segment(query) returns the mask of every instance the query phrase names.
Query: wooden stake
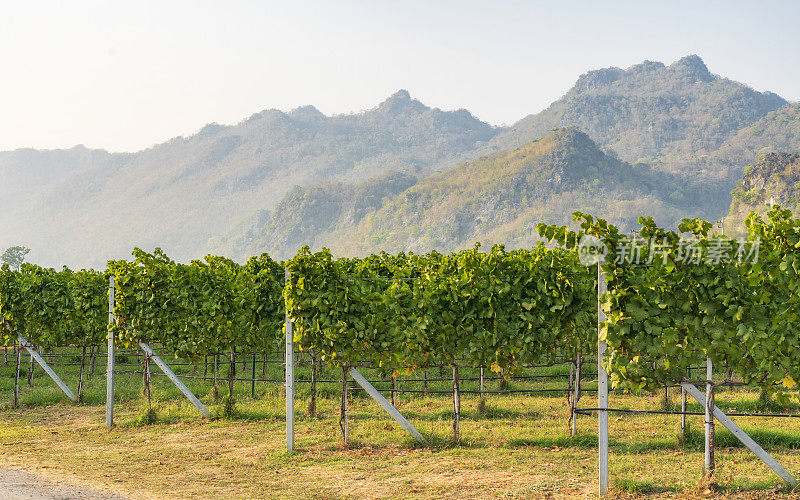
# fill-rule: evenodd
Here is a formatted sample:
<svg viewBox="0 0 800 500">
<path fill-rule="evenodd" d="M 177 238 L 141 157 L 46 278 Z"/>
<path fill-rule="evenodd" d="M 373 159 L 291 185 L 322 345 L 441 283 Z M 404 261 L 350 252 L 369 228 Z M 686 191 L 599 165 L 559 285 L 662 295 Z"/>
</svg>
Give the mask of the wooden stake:
<svg viewBox="0 0 800 500">
<path fill-rule="evenodd" d="M 309 405 L 308 408 L 308 414 L 313 417 L 316 416 L 316 396 L 317 374 L 317 365 L 316 354 L 312 349 L 311 358 L 312 362 L 311 371 L 310 392 L 311 392 Z"/>
<path fill-rule="evenodd" d="M 391 375 L 391 402 L 392 406 L 397 406 L 396 401 L 396 378 L 393 372 Z"/>
<path fill-rule="evenodd" d="M 453 436 L 454 442 L 458 443 L 460 440 L 460 395 L 459 378 L 458 367 L 455 363 L 452 365 L 453 373 L 453 384 L 452 388 L 453 392 L 454 415 L 453 426 Z"/>
<path fill-rule="evenodd" d="M 575 369 L 573 381 L 573 394 L 570 411 L 571 411 L 570 422 L 570 435 L 575 437 L 577 430 L 577 425 L 576 421 L 577 415 L 575 412 L 578 403 L 581 396 L 581 382 L 582 360 L 582 354 L 579 349 L 575 364 Z"/>
<path fill-rule="evenodd" d="M 87 378 L 91 378 L 94 374 L 95 370 L 97 350 L 98 350 L 96 345 L 92 345 L 91 348 L 89 374 L 88 372 Z"/>
<path fill-rule="evenodd" d="M 686 432 L 686 414 L 687 404 L 686 391 L 681 384 L 681 409 L 682 415 L 681 413 L 680 428 L 682 437 L 685 443 L 687 437 Z"/>
<path fill-rule="evenodd" d="M 228 382 L 228 387 L 229 391 L 228 396 L 231 401 L 233 400 L 234 380 L 235 375 L 236 371 L 235 366 L 236 353 L 235 348 L 231 348 L 230 352 Z"/>
<path fill-rule="evenodd" d="M 212 391 L 213 399 L 217 399 L 219 397 L 218 386 L 218 375 L 219 355 L 215 353 L 213 357 L 214 359 L 213 387 Z"/>
<path fill-rule="evenodd" d="M 19 381 L 21 358 L 21 349 L 18 349 L 17 352 L 16 360 L 15 379 L 14 384 L 13 405 L 14 409 L 19 407 Z"/>
<path fill-rule="evenodd" d="M 83 387 L 83 382 L 84 368 L 86 355 L 86 351 L 87 347 L 82 345 L 82 351 L 80 367 L 79 372 L 79 380 L 77 392 L 77 400 L 79 403 L 83 401 L 82 393 Z"/>
<path fill-rule="evenodd" d="M 27 376 L 27 383 L 28 387 L 32 387 L 32 379 L 34 368 L 34 358 L 32 354 L 30 356 L 29 364 L 29 368 Z"/>
<path fill-rule="evenodd" d="M 256 369 L 256 356 L 254 352 L 251 356 L 251 398 L 255 400 L 255 389 Z"/>
<path fill-rule="evenodd" d="M 146 353 L 143 358 L 143 374 L 144 392 L 147 397 L 148 403 L 148 409 L 152 409 L 151 398 L 150 378 L 149 361 L 149 357 Z"/>
</svg>

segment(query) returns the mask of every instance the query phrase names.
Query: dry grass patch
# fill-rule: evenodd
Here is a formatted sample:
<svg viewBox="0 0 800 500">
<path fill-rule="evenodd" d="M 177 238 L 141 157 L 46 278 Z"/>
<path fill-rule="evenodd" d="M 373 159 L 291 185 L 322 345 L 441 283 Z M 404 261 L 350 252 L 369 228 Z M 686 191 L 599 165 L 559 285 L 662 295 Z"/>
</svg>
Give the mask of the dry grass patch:
<svg viewBox="0 0 800 500">
<path fill-rule="evenodd" d="M 18 410 L 0 409 L 0 463 L 12 468 L 26 468 L 59 480 L 109 488 L 141 498 L 494 498 L 595 498 L 597 474 L 596 417 L 578 416 L 579 436 L 570 440 L 566 424 L 566 408 L 563 398 L 489 395 L 483 412 L 478 412 L 478 397 L 464 397 L 463 440 L 456 446 L 450 440 L 450 399 L 446 396 L 403 397 L 399 408 L 430 441 L 430 447 L 419 446 L 370 399 L 355 397 L 350 406 L 352 445 L 344 446 L 338 432 L 338 400 L 322 396 L 318 401 L 319 418 L 304 417 L 305 400 L 297 397 L 296 454 L 285 453 L 284 402 L 279 391 L 267 386 L 254 400 L 238 397 L 236 418 L 209 421 L 199 418 L 196 410 L 165 387 L 154 384 L 155 425 L 136 424 L 143 407 L 135 395 L 117 406 L 117 427 L 107 432 L 101 400 L 89 405 L 28 406 Z M 695 438 L 678 445 L 678 416 L 622 415 L 611 416 L 611 480 L 617 498 L 790 498 L 776 477 L 746 449 L 731 446 L 718 450 L 719 485 L 708 493 L 698 483 L 702 474 L 703 453 Z M 759 436 L 776 459 L 798 476 L 800 469 L 800 420 L 735 419 L 743 428 L 764 430 Z M 660 396 L 611 396 L 614 406 L 646 409 L 660 404 Z M 717 400 L 743 407 L 756 402 L 758 394 L 724 392 Z M 36 401 L 38 387 L 26 390 L 27 401 Z M 694 429 L 702 428 L 702 417 L 688 418 Z M 597 406 L 589 392 L 580 405 Z M 213 410 L 219 405 L 200 395 Z M 132 392 L 139 379 L 130 382 Z"/>
</svg>

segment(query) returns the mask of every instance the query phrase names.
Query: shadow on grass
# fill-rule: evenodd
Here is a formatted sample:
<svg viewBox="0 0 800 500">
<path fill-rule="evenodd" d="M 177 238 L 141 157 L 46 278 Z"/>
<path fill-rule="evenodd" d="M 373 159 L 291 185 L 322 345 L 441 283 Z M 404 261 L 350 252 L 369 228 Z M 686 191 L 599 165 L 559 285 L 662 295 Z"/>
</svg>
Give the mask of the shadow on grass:
<svg viewBox="0 0 800 500">
<path fill-rule="evenodd" d="M 40 406 L 48 406 L 58 404 L 73 404 L 71 400 L 58 388 L 49 388 L 42 390 L 38 390 L 22 389 L 20 392 L 20 397 L 19 401 L 21 406 L 33 407 Z"/>
<path fill-rule="evenodd" d="M 421 442 L 414 439 L 410 436 L 406 435 L 402 443 L 403 447 L 411 449 L 427 449 L 439 451 L 458 449 L 480 449 L 489 447 L 488 444 L 475 442 L 463 437 L 457 442 L 452 439 L 452 435 L 443 435 L 421 432 L 427 443 Z"/>
<path fill-rule="evenodd" d="M 351 438 L 347 444 L 340 437 L 336 441 L 329 444 L 324 447 L 324 450 L 333 452 L 349 450 L 359 450 L 378 453 L 382 451 L 396 451 L 399 447 L 411 449 L 416 447 L 411 445 L 416 441 L 411 441 L 408 443 L 401 443 L 397 445 L 389 444 L 379 444 Z M 428 448 L 428 447 L 421 443 L 418 448 L 423 449 Z"/>
<path fill-rule="evenodd" d="M 552 447 L 589 449 L 598 447 L 598 439 L 597 435 L 589 434 L 578 434 L 574 437 L 564 436 L 545 436 L 530 438 L 520 438 L 509 440 L 506 445 L 511 448 L 524 447 Z"/>
<path fill-rule="evenodd" d="M 731 483 L 721 485 L 720 490 L 724 493 L 736 493 L 744 491 L 754 491 L 767 492 L 781 496 L 793 494 L 798 495 L 798 491 L 794 491 L 790 486 L 779 482 L 772 478 L 766 479 L 751 480 L 744 478 L 734 478 Z M 797 498 L 797 496 L 793 496 L 792 498 Z"/>
<path fill-rule="evenodd" d="M 236 405 L 231 416 L 225 417 L 220 417 L 229 420 L 252 421 L 263 421 L 267 420 L 280 421 L 285 421 L 286 417 L 284 413 L 278 413 L 269 409 L 242 408 L 242 405 Z M 297 421 L 301 421 L 312 418 L 314 417 L 308 417 L 300 412 L 296 412 L 295 419 Z"/>
<path fill-rule="evenodd" d="M 729 401 L 723 400 L 718 395 L 715 404 L 725 413 L 785 413 L 789 414 L 798 412 L 800 409 L 800 405 L 792 400 L 785 403 L 779 403 L 774 398 L 762 397 L 757 399 L 743 398 L 739 398 Z M 705 408 L 693 401 L 687 405 L 687 411 L 699 412 L 703 412 Z M 728 396 L 724 392 L 723 396 Z"/>
<path fill-rule="evenodd" d="M 468 409 L 462 407 L 461 416 L 462 421 L 475 421 L 505 419 L 516 419 L 523 418 L 534 419 L 542 417 L 539 411 L 498 408 L 488 404 L 484 407 L 482 412 L 477 409 Z M 441 410 L 426 412 L 424 413 L 410 409 L 400 408 L 401 414 L 409 420 L 430 421 L 452 421 L 455 413 L 451 410 Z"/>
<path fill-rule="evenodd" d="M 541 412 L 530 410 L 520 410 L 503 408 L 499 408 L 490 404 L 485 403 L 482 408 L 478 407 L 474 410 L 463 412 L 464 417 L 476 420 L 492 420 L 496 419 L 523 418 L 534 419 L 541 418 Z"/>
<path fill-rule="evenodd" d="M 678 488 L 659 485 L 652 481 L 648 480 L 644 480 L 622 478 L 614 480 L 614 486 L 615 490 L 623 492 L 639 494 L 646 493 L 675 493 L 680 492 Z"/>
<path fill-rule="evenodd" d="M 563 435 L 559 436 L 545 436 L 529 438 L 513 439 L 508 441 L 507 446 L 512 448 L 519 447 L 535 447 L 550 448 L 554 447 L 565 448 L 596 449 L 598 446 L 598 437 L 594 434 L 582 433 L 572 437 Z M 631 443 L 619 441 L 612 438 L 609 441 L 609 446 L 615 453 L 634 454 L 639 454 L 657 450 L 661 450 L 678 449 L 677 441 L 672 439 L 648 441 L 646 442 L 631 442 Z"/>
<path fill-rule="evenodd" d="M 786 448 L 795 450 L 800 448 L 800 433 L 795 432 L 748 428 L 742 429 L 755 441 L 764 448 Z M 731 432 L 723 428 L 718 423 L 715 435 L 715 447 L 720 448 L 743 448 L 744 446 Z M 704 448 L 704 433 L 699 430 L 690 429 L 687 433 L 684 442 L 684 449 L 700 450 Z"/>
<path fill-rule="evenodd" d="M 529 446 L 546 447 L 555 447 L 598 448 L 598 437 L 593 434 L 579 434 L 574 437 L 562 436 L 546 436 L 522 439 L 515 439 L 508 442 L 509 447 Z M 795 450 L 800 449 L 800 433 L 749 428 L 743 430 L 758 443 L 766 449 L 782 448 Z M 609 439 L 609 446 L 615 453 L 640 454 L 661 450 L 681 449 L 678 439 L 669 439 L 651 440 L 639 442 L 626 442 L 613 439 Z M 744 446 L 733 434 L 719 425 L 715 437 L 715 448 L 743 448 Z M 688 429 L 681 447 L 686 450 L 699 451 L 704 448 L 704 434 L 702 430 Z"/>
</svg>

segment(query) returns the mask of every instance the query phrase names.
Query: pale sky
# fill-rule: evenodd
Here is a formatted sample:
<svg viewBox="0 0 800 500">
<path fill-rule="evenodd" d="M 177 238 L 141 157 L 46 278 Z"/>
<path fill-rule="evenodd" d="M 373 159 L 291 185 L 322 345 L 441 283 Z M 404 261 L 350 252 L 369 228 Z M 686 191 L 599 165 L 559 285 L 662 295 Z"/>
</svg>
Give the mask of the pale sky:
<svg viewBox="0 0 800 500">
<path fill-rule="evenodd" d="M 800 99 L 800 1 L 731 2 L 669 1 L 660 6 L 645 2 L 580 2 L 368 1 L 284 2 L 228 1 L 178 1 L 76 2 L 39 1 L 4 3 L 0 17 L 0 151 L 22 147 L 68 148 L 78 144 L 115 151 L 136 151 L 180 135 L 191 135 L 208 122 L 233 124 L 265 108 L 290 109 L 311 103 L 326 114 L 355 112 L 373 107 L 401 87 L 428 105 L 445 109 L 467 108 L 479 118 L 495 125 L 508 124 L 542 109 L 566 92 L 582 72 L 608 66 L 626 67 L 647 59 L 669 63 L 696 52 L 713 72 L 796 101 Z"/>
</svg>

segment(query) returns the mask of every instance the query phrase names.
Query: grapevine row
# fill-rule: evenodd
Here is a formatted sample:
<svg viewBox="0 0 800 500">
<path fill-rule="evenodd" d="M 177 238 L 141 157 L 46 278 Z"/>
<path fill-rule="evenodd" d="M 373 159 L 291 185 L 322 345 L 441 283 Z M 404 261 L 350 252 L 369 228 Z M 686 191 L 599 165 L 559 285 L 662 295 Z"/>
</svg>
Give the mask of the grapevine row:
<svg viewBox="0 0 800 500">
<path fill-rule="evenodd" d="M 335 258 L 328 250 L 312 253 L 306 246 L 292 259 L 279 264 L 264 253 L 242 265 L 215 255 L 186 264 L 173 262 L 160 250 L 150 253 L 136 249 L 131 260 L 110 261 L 106 272 L 57 270 L 26 264 L 17 272 L 5 267 L 0 272 L 0 340 L 6 345 L 15 341 L 18 332 L 40 347 L 99 345 L 107 335 L 107 285 L 110 274 L 116 277 L 115 322 L 109 330 L 128 347 L 141 342 L 158 344 L 179 357 L 193 360 L 228 349 L 269 350 L 280 344 L 286 315 L 294 322 L 295 344 L 334 365 L 347 367 L 366 362 L 392 373 L 408 373 L 425 366 L 455 365 L 457 360 L 508 374 L 523 364 L 543 362 L 593 351 L 596 341 L 596 271 L 581 264 L 575 251 L 587 234 L 600 239 L 613 257 L 626 238 L 612 225 L 583 213 L 575 213 L 581 229 L 539 225 L 541 237 L 559 243 L 562 247 L 507 250 L 499 245 L 486 252 L 477 247 L 452 254 L 381 254 L 360 258 Z M 647 390 L 676 381 L 707 357 L 733 371 L 746 383 L 773 390 L 794 388 L 800 378 L 800 329 L 798 325 L 798 274 L 800 270 L 800 222 L 778 206 L 763 218 L 754 213 L 746 220 L 750 240 L 761 240 L 758 261 L 682 262 L 677 258 L 681 234 L 693 235 L 701 248 L 716 246 L 727 237 L 710 234 L 710 223 L 687 218 L 677 232 L 660 228 L 649 218 L 641 218 L 640 238 L 665 242 L 668 250 L 655 259 L 644 250 L 648 266 L 629 266 L 608 258 L 601 263 L 609 289 L 600 299 L 607 317 L 599 333 L 609 346 L 604 363 L 615 389 Z"/>
<path fill-rule="evenodd" d="M 602 265 L 609 289 L 600 300 L 607 318 L 600 328 L 600 339 L 606 341 L 608 348 L 604 363 L 613 387 L 625 390 L 650 390 L 682 379 L 690 366 L 702 365 L 708 357 L 716 365 L 724 365 L 735 378 L 786 397 L 786 390 L 795 388 L 800 377 L 800 338 L 798 280 L 800 269 L 800 220 L 793 219 L 790 211 L 775 207 L 764 217 L 752 212 L 746 220 L 748 244 L 759 249 L 756 258 L 745 260 L 734 254 L 737 246 L 731 238 L 709 232 L 713 224 L 697 219 L 684 219 L 677 232 L 658 227 L 651 218 L 640 218 L 641 228 L 637 235 L 640 239 L 660 242 L 657 255 L 650 255 L 654 247 L 643 247 L 642 260 L 648 265 L 631 265 L 612 259 L 630 239 L 604 220 L 577 211 L 573 219 L 581 224 L 577 232 L 564 227 L 539 225 L 540 235 L 575 250 L 584 236 L 598 237 L 609 251 Z M 681 259 L 681 241 L 688 234 L 702 256 L 716 252 L 717 259 Z"/>
</svg>

